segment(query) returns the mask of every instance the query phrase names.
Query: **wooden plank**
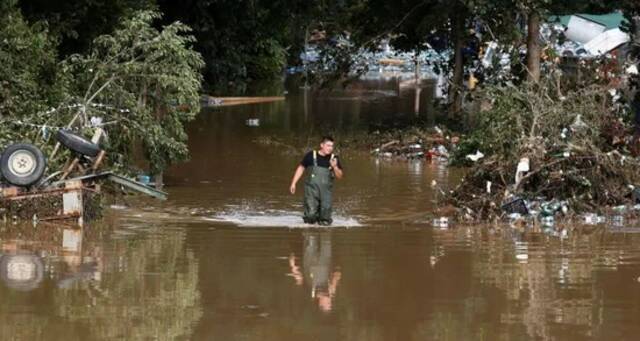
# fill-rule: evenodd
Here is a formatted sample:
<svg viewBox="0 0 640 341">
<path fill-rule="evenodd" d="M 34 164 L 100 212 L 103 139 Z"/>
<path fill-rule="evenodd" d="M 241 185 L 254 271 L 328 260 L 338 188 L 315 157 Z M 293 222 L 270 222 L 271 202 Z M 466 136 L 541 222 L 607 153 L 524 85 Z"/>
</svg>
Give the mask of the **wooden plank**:
<svg viewBox="0 0 640 341">
<path fill-rule="evenodd" d="M 76 167 L 79 163 L 79 158 L 74 158 L 74 159 L 69 167 L 65 169 L 64 173 L 63 174 L 60 179 L 60 180 L 64 180 Z"/>
<path fill-rule="evenodd" d="M 103 161 L 106 154 L 107 153 L 103 150 L 101 150 L 94 162 L 92 166 L 92 170 L 95 172 L 99 168 Z"/>
<path fill-rule="evenodd" d="M 95 192 L 97 191 L 88 187 L 83 187 L 81 188 L 69 188 L 53 189 L 45 190 L 34 192 L 26 192 L 20 193 L 16 196 L 4 197 L 0 197 L 0 202 L 5 201 L 13 201 L 26 200 L 40 198 L 50 196 L 63 194 L 72 191 L 80 190 L 91 192 Z"/>
<path fill-rule="evenodd" d="M 432 85 L 427 81 L 430 79 L 421 78 L 419 79 L 412 78 L 408 79 L 399 81 L 398 86 L 400 90 L 407 89 L 426 88 Z"/>
<path fill-rule="evenodd" d="M 61 214 L 53 216 L 43 217 L 39 217 L 38 220 L 41 221 L 52 221 L 61 220 L 76 219 L 81 217 L 81 216 L 79 212 L 74 212 L 76 213 L 66 214 Z M 74 227 L 77 225 L 68 225 Z"/>
<path fill-rule="evenodd" d="M 18 187 L 10 186 L 12 187 L 3 188 L 2 191 L 2 195 L 1 197 L 5 198 L 9 198 L 14 197 L 19 195 L 20 191 Z"/>
<path fill-rule="evenodd" d="M 168 195 L 166 192 L 163 192 L 151 187 L 133 180 L 114 174 L 109 174 L 107 179 L 113 182 L 121 185 L 130 189 L 153 197 L 162 200 L 166 200 Z"/>
<path fill-rule="evenodd" d="M 82 181 L 78 180 L 75 180 L 71 179 L 65 183 L 65 189 L 70 189 L 68 190 L 75 189 L 81 189 L 83 188 L 83 184 Z"/>
<path fill-rule="evenodd" d="M 203 101 L 206 106 L 220 107 L 251 104 L 264 103 L 282 101 L 286 100 L 284 96 L 257 97 L 223 97 L 203 96 Z"/>
<path fill-rule="evenodd" d="M 382 58 L 378 60 L 379 64 L 384 65 L 391 65 L 400 66 L 405 64 L 405 61 L 400 59 L 384 58 Z"/>
</svg>

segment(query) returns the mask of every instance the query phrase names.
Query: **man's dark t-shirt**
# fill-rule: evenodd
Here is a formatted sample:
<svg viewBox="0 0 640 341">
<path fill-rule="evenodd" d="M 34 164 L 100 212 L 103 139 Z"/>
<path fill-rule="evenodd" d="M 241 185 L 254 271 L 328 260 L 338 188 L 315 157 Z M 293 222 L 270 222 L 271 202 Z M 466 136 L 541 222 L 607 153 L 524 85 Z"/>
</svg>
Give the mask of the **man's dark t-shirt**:
<svg viewBox="0 0 640 341">
<path fill-rule="evenodd" d="M 320 153 L 316 153 L 317 157 L 317 164 L 319 167 L 330 168 L 330 163 L 331 155 L 322 156 Z M 304 157 L 300 163 L 303 167 L 307 168 L 313 166 L 314 162 L 313 161 L 313 151 L 309 151 Z M 339 158 L 336 156 L 338 167 L 342 170 L 343 168 Z"/>
</svg>

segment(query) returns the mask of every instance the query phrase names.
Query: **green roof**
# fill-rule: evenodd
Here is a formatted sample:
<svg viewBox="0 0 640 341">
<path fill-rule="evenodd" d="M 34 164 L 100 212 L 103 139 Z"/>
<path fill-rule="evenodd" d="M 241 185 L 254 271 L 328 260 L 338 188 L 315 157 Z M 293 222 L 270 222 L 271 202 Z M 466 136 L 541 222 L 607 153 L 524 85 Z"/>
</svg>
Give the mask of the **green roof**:
<svg viewBox="0 0 640 341">
<path fill-rule="evenodd" d="M 550 22 L 558 22 L 564 26 L 568 26 L 570 18 L 574 15 L 599 24 L 605 26 L 607 30 L 617 28 L 621 26 L 626 20 L 621 12 L 615 12 L 607 14 L 600 15 L 588 14 L 578 14 L 559 16 L 550 16 L 548 20 Z"/>
<path fill-rule="evenodd" d="M 562 16 L 553 15 L 548 18 L 547 22 L 552 23 L 559 23 L 563 25 L 564 26 L 568 26 L 569 20 L 571 16 L 570 15 L 566 15 Z"/>
</svg>

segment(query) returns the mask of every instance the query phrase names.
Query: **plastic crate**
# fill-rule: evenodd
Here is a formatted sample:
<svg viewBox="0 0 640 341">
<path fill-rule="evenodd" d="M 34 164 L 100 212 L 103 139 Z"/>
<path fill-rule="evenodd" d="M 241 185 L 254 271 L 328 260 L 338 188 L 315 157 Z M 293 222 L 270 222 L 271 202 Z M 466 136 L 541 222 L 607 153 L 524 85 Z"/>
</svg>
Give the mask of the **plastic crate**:
<svg viewBox="0 0 640 341">
<path fill-rule="evenodd" d="M 508 214 L 512 214 L 517 213 L 523 215 L 528 215 L 528 209 L 525 202 L 522 198 L 517 198 L 507 203 L 502 205 L 502 207 L 501 207 L 504 212 Z"/>
</svg>

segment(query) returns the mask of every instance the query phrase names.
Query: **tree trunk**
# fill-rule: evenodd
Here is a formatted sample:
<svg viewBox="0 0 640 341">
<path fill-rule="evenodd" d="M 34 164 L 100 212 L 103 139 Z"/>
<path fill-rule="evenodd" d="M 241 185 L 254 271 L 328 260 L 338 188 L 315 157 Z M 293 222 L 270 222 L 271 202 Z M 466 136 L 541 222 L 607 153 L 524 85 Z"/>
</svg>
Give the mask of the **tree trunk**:
<svg viewBox="0 0 640 341">
<path fill-rule="evenodd" d="M 422 90 L 420 86 L 416 86 L 415 88 L 414 107 L 414 112 L 416 116 L 419 116 L 420 114 L 420 106 L 421 94 L 421 90 Z"/>
<path fill-rule="evenodd" d="M 527 80 L 537 82 L 540 80 L 540 73 L 541 47 L 539 42 L 540 22 L 540 14 L 535 10 L 529 13 L 528 22 L 527 49 L 527 65 L 528 75 Z"/>
<path fill-rule="evenodd" d="M 419 117 L 420 109 L 420 105 L 421 83 L 421 79 L 420 62 L 418 58 L 419 54 L 419 50 L 415 50 L 415 90 L 414 111 L 417 117 L 418 115 Z"/>
<path fill-rule="evenodd" d="M 456 6 L 458 10 L 455 11 L 453 22 L 454 56 L 454 66 L 453 75 L 449 89 L 449 93 L 451 104 L 449 111 L 449 117 L 452 118 L 461 112 L 462 107 L 464 80 L 464 63 L 463 58 L 464 38 L 465 18 L 462 7 L 457 1 Z"/>
<path fill-rule="evenodd" d="M 631 42 L 630 50 L 629 52 L 633 58 L 633 59 L 637 59 L 639 57 L 640 43 L 640 15 L 636 16 L 633 16 L 630 21 L 630 25 L 629 30 L 630 28 Z"/>
</svg>

